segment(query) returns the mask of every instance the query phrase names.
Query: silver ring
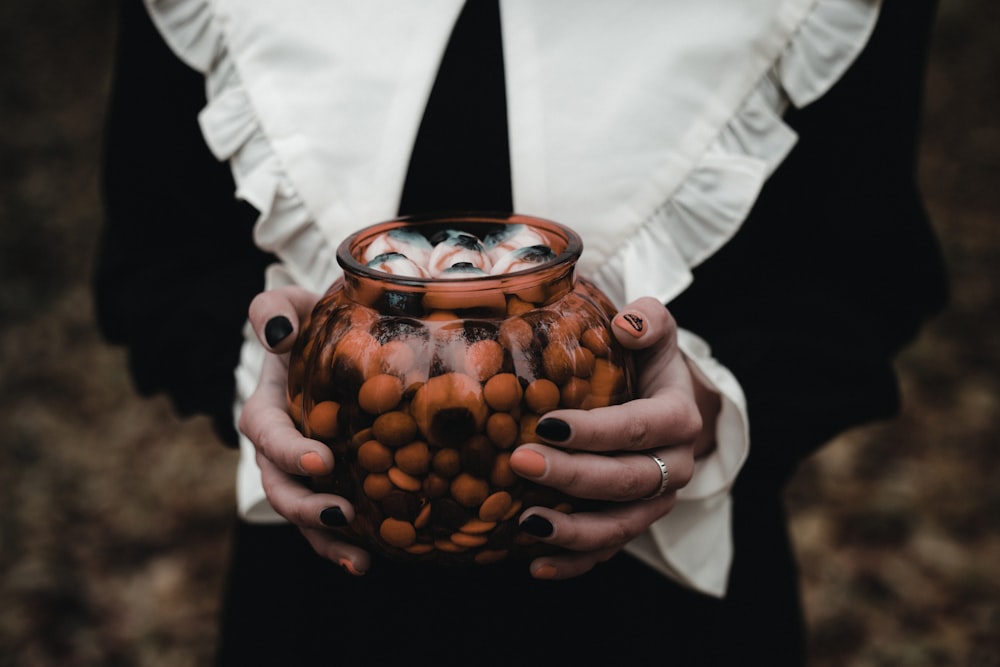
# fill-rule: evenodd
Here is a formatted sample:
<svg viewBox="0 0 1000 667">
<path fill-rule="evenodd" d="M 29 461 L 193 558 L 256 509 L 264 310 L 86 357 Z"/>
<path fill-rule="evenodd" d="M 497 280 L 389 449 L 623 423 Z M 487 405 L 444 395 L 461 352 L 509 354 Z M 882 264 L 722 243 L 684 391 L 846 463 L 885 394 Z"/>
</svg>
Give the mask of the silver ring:
<svg viewBox="0 0 1000 667">
<path fill-rule="evenodd" d="M 662 459 L 654 454 L 648 454 L 649 457 L 659 466 L 661 478 L 659 488 L 653 493 L 645 497 L 641 498 L 641 500 L 648 500 L 661 497 L 667 490 L 669 483 L 669 473 L 666 465 Z"/>
</svg>

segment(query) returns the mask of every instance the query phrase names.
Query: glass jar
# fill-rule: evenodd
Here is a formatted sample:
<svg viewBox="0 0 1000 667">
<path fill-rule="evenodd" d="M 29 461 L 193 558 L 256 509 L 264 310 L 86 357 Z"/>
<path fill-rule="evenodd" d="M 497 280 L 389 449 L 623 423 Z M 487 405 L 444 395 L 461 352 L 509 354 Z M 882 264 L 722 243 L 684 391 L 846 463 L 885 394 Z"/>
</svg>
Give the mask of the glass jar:
<svg viewBox="0 0 1000 667">
<path fill-rule="evenodd" d="M 397 559 L 445 564 L 488 563 L 511 557 L 533 557 L 549 549 L 517 528 L 521 510 L 540 505 L 571 513 L 593 505 L 516 476 L 508 463 L 514 447 L 536 441 L 534 427 L 545 413 L 556 408 L 592 408 L 622 403 L 632 398 L 631 359 L 611 334 L 610 323 L 616 308 L 592 283 L 574 272 L 583 245 L 579 235 L 561 224 L 522 215 L 463 214 L 400 218 L 367 227 L 344 240 L 336 256 L 344 272 L 314 307 L 289 358 L 289 410 L 301 432 L 330 446 L 337 463 L 331 477 L 312 480 L 314 489 L 343 495 L 355 505 L 356 519 L 339 533 L 342 538 Z M 551 250 L 545 261 L 511 273 L 431 278 L 384 273 L 363 261 L 367 249 L 401 227 L 432 240 L 455 230 L 486 240 L 525 228 L 541 236 Z"/>
</svg>

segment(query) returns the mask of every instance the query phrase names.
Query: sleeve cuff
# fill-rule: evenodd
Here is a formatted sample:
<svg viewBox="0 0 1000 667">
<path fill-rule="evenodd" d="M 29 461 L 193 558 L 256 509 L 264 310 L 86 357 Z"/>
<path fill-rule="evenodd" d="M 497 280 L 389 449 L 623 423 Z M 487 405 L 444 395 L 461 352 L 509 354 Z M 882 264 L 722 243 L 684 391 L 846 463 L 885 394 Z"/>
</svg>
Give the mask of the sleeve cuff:
<svg viewBox="0 0 1000 667">
<path fill-rule="evenodd" d="M 724 597 L 733 554 L 731 527 L 731 498 L 729 492 L 749 453 L 749 433 L 746 403 L 741 387 L 733 375 L 713 358 L 709 347 L 702 339 L 687 331 L 680 329 L 678 342 L 680 348 L 704 381 L 722 395 L 722 406 L 717 425 L 717 446 L 712 453 L 696 462 L 694 475 L 690 483 L 678 492 L 676 505 L 672 511 L 652 525 L 648 531 L 628 545 L 626 550 L 635 557 L 679 583 L 714 597 Z"/>
</svg>

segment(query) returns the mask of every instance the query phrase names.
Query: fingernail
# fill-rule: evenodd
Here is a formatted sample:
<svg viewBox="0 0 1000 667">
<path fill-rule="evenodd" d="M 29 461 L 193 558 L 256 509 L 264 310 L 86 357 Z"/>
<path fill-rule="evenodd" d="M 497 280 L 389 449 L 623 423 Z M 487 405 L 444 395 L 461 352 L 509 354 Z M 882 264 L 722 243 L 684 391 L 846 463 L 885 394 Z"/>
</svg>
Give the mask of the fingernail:
<svg viewBox="0 0 1000 667">
<path fill-rule="evenodd" d="M 523 475 L 537 478 L 541 477 L 545 474 L 547 467 L 547 462 L 544 456 L 533 450 L 525 448 L 519 448 L 512 453 L 510 461 L 517 473 Z"/>
<path fill-rule="evenodd" d="M 354 576 L 362 576 L 366 573 L 363 571 L 357 570 L 352 562 L 345 558 L 338 561 L 338 563 L 345 571 Z"/>
<path fill-rule="evenodd" d="M 323 524 L 330 527 L 344 527 L 349 523 L 340 507 L 332 506 L 323 510 L 320 515 L 320 519 Z"/>
<path fill-rule="evenodd" d="M 569 438 L 571 431 L 569 426 L 565 421 L 555 418 L 543 418 L 536 424 L 535 431 L 536 435 L 553 442 L 563 442 Z"/>
<path fill-rule="evenodd" d="M 328 473 L 329 471 L 321 456 L 315 452 L 307 452 L 300 457 L 300 466 L 304 472 L 315 477 L 322 476 Z"/>
<path fill-rule="evenodd" d="M 646 329 L 643 317 L 637 313 L 633 312 L 624 312 L 619 315 L 613 320 L 613 324 L 621 330 L 636 338 L 641 337 Z"/>
<path fill-rule="evenodd" d="M 520 530 L 532 536 L 543 538 L 551 536 L 554 530 L 552 523 L 546 519 L 538 515 L 531 515 L 519 524 Z"/>
<path fill-rule="evenodd" d="M 293 327 L 289 319 L 284 316 L 281 315 L 270 318 L 265 325 L 264 331 L 266 343 L 272 348 L 286 338 L 293 331 Z"/>
<path fill-rule="evenodd" d="M 557 574 L 557 570 L 554 566 L 546 564 L 536 567 L 532 573 L 534 578 L 538 579 L 547 580 L 554 579 Z"/>
</svg>

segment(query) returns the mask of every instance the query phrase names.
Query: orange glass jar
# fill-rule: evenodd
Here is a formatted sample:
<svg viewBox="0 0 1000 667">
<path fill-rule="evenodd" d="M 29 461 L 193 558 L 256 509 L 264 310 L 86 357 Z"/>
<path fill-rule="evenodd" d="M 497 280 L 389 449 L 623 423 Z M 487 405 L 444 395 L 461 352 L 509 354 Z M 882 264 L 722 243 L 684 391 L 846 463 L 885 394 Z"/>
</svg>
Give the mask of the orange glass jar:
<svg viewBox="0 0 1000 667">
<path fill-rule="evenodd" d="M 315 489 L 343 495 L 354 503 L 357 518 L 339 534 L 345 539 L 398 559 L 447 564 L 484 563 L 545 552 L 545 546 L 517 529 L 520 511 L 537 504 L 572 512 L 592 505 L 516 476 L 508 465 L 512 449 L 525 442 L 537 442 L 533 429 L 542 415 L 555 408 L 592 408 L 622 403 L 632 397 L 631 359 L 610 333 L 614 306 L 592 283 L 574 272 L 583 244 L 577 233 L 558 223 L 521 215 L 466 214 L 399 218 L 368 227 L 345 239 L 336 255 L 344 273 L 318 302 L 290 355 L 289 409 L 301 432 L 330 446 L 337 464 L 330 478 L 312 480 Z M 455 229 L 482 239 L 500 236 L 514 224 L 535 233 L 547 242 L 546 260 L 522 270 L 492 275 L 426 278 L 385 273 L 364 262 L 367 250 L 392 230 L 416 231 L 429 240 Z"/>
</svg>

